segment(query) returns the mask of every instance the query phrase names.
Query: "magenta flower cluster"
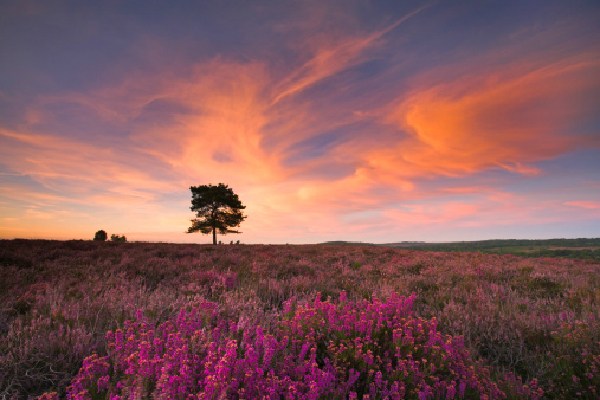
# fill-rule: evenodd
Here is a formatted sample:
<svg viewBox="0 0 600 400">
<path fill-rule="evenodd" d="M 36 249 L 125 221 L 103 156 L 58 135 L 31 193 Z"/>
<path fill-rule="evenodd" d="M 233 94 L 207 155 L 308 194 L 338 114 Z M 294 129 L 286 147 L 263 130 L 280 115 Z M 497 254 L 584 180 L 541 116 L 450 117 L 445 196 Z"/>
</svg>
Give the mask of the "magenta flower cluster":
<svg viewBox="0 0 600 400">
<path fill-rule="evenodd" d="M 319 293 L 312 302 L 298 302 L 292 298 L 284 304 L 279 320 L 272 327 L 232 322 L 219 314 L 219 305 L 208 301 L 200 301 L 192 307 L 182 309 L 174 320 L 153 327 L 139 312 L 135 321 L 126 322 L 123 328 L 107 332 L 108 356 L 89 355 L 67 391 L 67 398 L 74 400 L 105 398 L 113 400 L 145 398 L 170 399 L 388 399 L 461 399 L 465 398 L 502 399 L 507 395 L 491 378 L 487 369 L 472 360 L 461 338 L 444 335 L 438 331 L 436 318 L 424 319 L 413 314 L 414 295 L 406 297 L 393 294 L 384 300 L 379 299 L 351 301 L 343 291 L 338 302 L 322 301 Z M 512 392 L 538 399 L 543 395 L 541 389 L 525 392 L 523 387 L 512 387 Z M 41 399 L 53 399 L 49 393 Z"/>
</svg>

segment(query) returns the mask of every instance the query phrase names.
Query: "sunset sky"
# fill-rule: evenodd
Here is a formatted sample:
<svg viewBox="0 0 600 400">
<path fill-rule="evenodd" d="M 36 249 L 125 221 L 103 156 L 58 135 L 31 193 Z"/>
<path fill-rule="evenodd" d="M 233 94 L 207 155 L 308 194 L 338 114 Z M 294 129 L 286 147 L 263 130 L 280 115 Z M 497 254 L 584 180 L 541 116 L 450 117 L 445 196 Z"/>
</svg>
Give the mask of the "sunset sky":
<svg viewBox="0 0 600 400">
<path fill-rule="evenodd" d="M 444 241 L 509 238 L 600 237 L 600 2 L 596 1 L 248 1 L 13 1 L 0 2 L 0 238 L 91 239 L 97 230 L 126 235 L 130 240 L 211 243 L 211 236 L 184 233 L 190 224 L 191 186 L 223 182 L 233 188 L 247 208 L 241 234 L 219 238 L 247 243 L 314 243 L 332 239 L 385 243 L 406 240 Z"/>
</svg>

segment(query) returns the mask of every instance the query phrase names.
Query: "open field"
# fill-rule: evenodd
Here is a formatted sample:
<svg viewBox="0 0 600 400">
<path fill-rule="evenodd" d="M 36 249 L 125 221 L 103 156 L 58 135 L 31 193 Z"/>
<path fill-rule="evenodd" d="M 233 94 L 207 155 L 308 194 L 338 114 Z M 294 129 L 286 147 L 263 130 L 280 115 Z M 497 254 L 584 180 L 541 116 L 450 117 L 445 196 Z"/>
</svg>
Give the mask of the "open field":
<svg viewBox="0 0 600 400">
<path fill-rule="evenodd" d="M 25 398 L 48 392 L 43 398 L 112 399 L 139 398 L 204 398 L 304 398 L 309 399 L 394 398 L 599 398 L 600 380 L 600 263 L 595 260 L 560 258 L 536 258 L 474 252 L 438 252 L 374 246 L 348 245 L 265 246 L 227 245 L 220 246 L 12 240 L 0 242 L 0 399 Z"/>
</svg>

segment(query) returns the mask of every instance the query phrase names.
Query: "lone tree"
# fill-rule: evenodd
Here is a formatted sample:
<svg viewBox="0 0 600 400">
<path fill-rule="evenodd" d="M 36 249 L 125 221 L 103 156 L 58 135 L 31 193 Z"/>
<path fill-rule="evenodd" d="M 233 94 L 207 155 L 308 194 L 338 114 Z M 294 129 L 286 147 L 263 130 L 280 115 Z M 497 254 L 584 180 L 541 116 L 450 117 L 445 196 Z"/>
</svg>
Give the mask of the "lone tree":
<svg viewBox="0 0 600 400">
<path fill-rule="evenodd" d="M 241 211 L 246 208 L 241 202 L 233 190 L 223 183 L 219 183 L 217 187 L 211 184 L 194 187 L 190 187 L 192 194 L 192 205 L 191 210 L 196 213 L 197 218 L 191 220 L 193 225 L 188 229 L 187 233 L 201 231 L 204 235 L 212 232 L 213 240 L 213 244 L 217 245 L 217 231 L 223 235 L 229 233 L 241 233 L 238 231 L 229 229 L 229 227 L 237 227 L 246 217 Z"/>
<path fill-rule="evenodd" d="M 107 234 L 104 230 L 100 230 L 95 233 L 94 241 L 106 241 L 107 239 Z"/>
</svg>

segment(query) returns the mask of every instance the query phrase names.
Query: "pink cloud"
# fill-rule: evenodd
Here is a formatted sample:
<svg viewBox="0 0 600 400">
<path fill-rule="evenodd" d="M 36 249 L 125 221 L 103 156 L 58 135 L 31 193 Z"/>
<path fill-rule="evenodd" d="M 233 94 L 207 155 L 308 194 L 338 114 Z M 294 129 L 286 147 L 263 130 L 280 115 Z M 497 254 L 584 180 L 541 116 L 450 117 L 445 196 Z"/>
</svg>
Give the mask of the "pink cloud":
<svg viewBox="0 0 600 400">
<path fill-rule="evenodd" d="M 581 200 L 577 201 L 568 201 L 564 203 L 566 205 L 571 207 L 584 208 L 582 209 L 596 210 L 600 209 L 600 202 L 598 201 L 588 201 Z"/>
</svg>

